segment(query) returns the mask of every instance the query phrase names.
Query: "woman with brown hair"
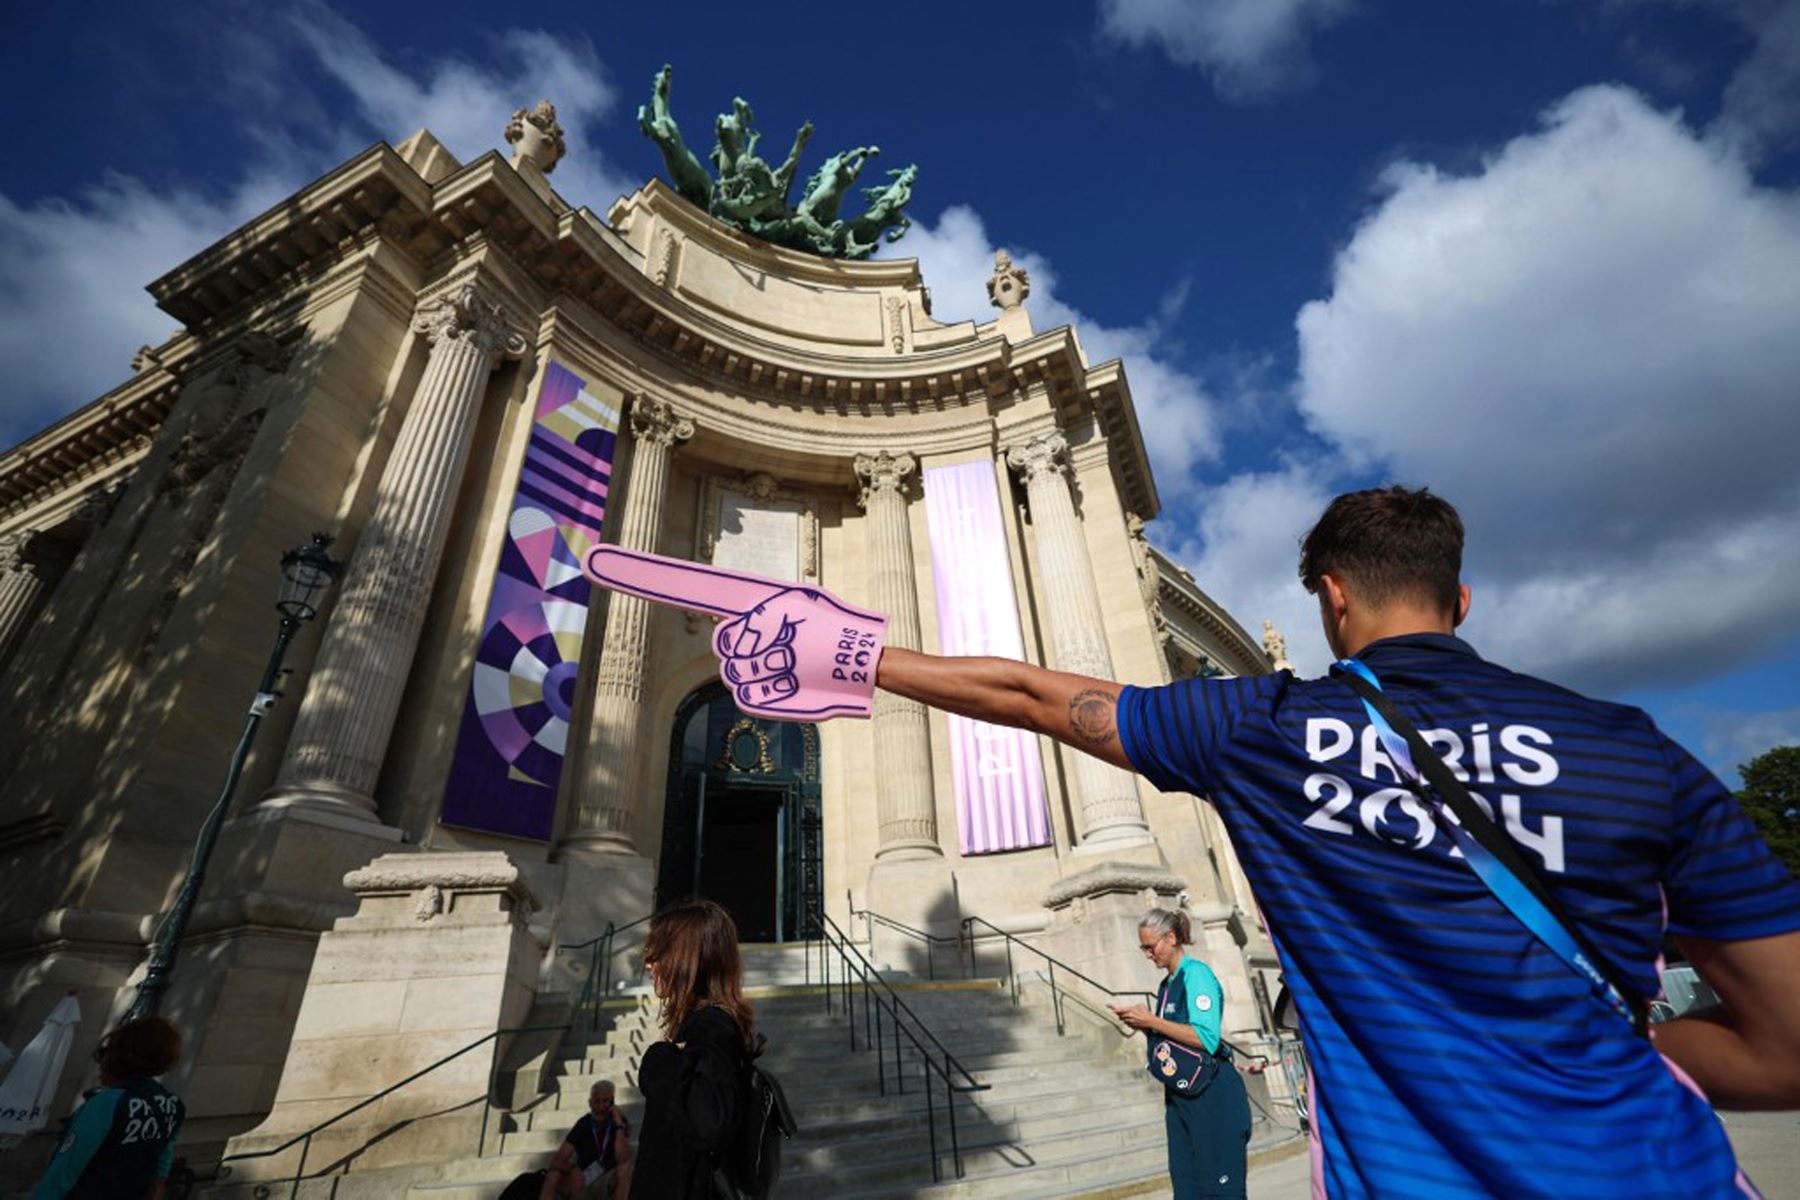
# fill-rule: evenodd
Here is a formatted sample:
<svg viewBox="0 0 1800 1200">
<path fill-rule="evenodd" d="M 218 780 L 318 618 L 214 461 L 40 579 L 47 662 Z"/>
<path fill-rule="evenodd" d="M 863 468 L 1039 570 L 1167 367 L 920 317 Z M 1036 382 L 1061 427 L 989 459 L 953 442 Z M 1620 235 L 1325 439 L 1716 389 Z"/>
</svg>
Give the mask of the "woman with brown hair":
<svg viewBox="0 0 1800 1200">
<path fill-rule="evenodd" d="M 742 966 L 735 923 L 719 904 L 701 900 L 673 906 L 652 918 L 642 956 L 661 1004 L 664 1039 L 647 1048 L 638 1067 L 638 1086 L 646 1102 L 631 1190 L 632 1200 L 710 1200 L 714 1196 L 713 1173 L 735 1134 L 747 1106 L 746 1067 L 753 1028 L 753 1010 L 742 994 Z"/>
</svg>

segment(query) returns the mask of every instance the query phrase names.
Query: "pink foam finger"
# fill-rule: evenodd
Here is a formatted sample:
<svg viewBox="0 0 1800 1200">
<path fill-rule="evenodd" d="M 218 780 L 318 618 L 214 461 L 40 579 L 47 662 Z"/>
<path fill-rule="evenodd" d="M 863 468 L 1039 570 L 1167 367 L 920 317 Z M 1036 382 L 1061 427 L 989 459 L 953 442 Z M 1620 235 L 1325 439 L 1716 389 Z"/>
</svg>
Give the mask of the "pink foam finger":
<svg viewBox="0 0 1800 1200">
<path fill-rule="evenodd" d="M 646 599 L 709 615 L 734 617 L 747 612 L 794 585 L 757 576 L 603 544 L 592 549 L 584 562 L 585 573 L 598 584 Z"/>
</svg>

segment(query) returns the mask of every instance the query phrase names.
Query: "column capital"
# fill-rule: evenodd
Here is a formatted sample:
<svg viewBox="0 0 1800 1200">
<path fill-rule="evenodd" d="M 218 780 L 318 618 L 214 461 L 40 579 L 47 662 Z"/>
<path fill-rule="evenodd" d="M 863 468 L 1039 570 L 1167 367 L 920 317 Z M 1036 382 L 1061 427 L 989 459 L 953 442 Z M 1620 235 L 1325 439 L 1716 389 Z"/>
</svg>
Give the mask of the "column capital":
<svg viewBox="0 0 1800 1200">
<path fill-rule="evenodd" d="M 634 437 L 641 441 L 646 441 L 665 447 L 672 447 L 691 438 L 695 432 L 695 422 L 667 402 L 641 393 L 633 401 L 628 418 Z"/>
<path fill-rule="evenodd" d="M 853 468 L 862 485 L 858 500 L 860 506 L 866 509 L 876 494 L 890 493 L 905 499 L 909 480 L 917 471 L 917 459 L 911 453 L 903 452 L 896 454 L 884 449 L 874 454 L 857 454 L 853 461 Z"/>
<path fill-rule="evenodd" d="M 27 542 L 36 532 L 28 529 L 0 535 L 0 573 L 10 573 L 23 571 L 27 566 L 24 549 Z"/>
<path fill-rule="evenodd" d="M 412 321 L 412 330 L 425 336 L 434 347 L 446 341 L 463 342 L 482 352 L 492 362 L 501 359 L 516 359 L 523 356 L 528 347 L 525 337 L 514 327 L 503 305 L 487 298 L 475 283 L 471 282 L 422 306 Z"/>
<path fill-rule="evenodd" d="M 73 548 L 37 529 L 22 529 L 0 536 L 0 574 L 28 574 L 46 584 L 58 577 L 72 555 Z"/>
<path fill-rule="evenodd" d="M 1066 471 L 1069 454 L 1068 442 L 1060 432 L 1051 431 L 1012 444 L 1005 449 L 1007 466 L 1021 474 L 1027 484 L 1048 473 Z"/>
</svg>

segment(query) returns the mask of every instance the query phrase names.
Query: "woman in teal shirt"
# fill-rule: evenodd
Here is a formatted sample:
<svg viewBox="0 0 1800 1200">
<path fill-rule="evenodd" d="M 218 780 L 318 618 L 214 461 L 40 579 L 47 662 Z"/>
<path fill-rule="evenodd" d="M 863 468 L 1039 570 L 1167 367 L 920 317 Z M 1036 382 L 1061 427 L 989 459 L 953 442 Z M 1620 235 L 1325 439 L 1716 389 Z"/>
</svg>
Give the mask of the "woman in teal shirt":
<svg viewBox="0 0 1800 1200">
<path fill-rule="evenodd" d="M 1165 1088 L 1165 1117 L 1171 1182 L 1175 1200 L 1244 1198 L 1250 1116 L 1244 1084 L 1226 1054 L 1218 1057 L 1215 1077 L 1196 1095 L 1181 1095 L 1173 1088 Z M 1223 989 L 1208 965 L 1183 953 L 1191 942 L 1191 927 L 1186 913 L 1152 908 L 1139 923 L 1140 950 L 1168 976 L 1159 994 L 1160 1014 L 1139 1006 L 1114 1008 L 1121 1021 L 1154 1041 L 1165 1038 L 1208 1055 L 1220 1055 Z"/>
</svg>

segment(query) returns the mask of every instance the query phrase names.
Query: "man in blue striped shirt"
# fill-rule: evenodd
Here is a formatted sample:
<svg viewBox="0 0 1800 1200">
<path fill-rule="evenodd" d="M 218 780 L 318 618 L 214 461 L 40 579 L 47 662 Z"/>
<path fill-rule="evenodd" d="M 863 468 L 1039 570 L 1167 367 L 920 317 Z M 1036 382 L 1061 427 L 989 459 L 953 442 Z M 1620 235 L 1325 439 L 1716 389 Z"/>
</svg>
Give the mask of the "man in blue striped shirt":
<svg viewBox="0 0 1800 1200">
<path fill-rule="evenodd" d="M 888 647 L 879 664 L 880 687 L 972 718 L 1030 728 L 1144 775 L 1160 789 L 1207 795 L 1222 814 L 1281 956 L 1314 1072 L 1315 1193 L 1337 1197 L 1754 1195 L 1710 1106 L 1755 1109 L 1800 1108 L 1800 887 L 1772 855 L 1722 784 L 1638 710 L 1597 701 L 1487 662 L 1454 634 L 1470 603 L 1460 579 L 1463 529 L 1452 506 L 1423 490 L 1382 488 L 1338 497 L 1306 539 L 1300 569 L 1335 655 L 1357 658 L 1517 845 L 1599 952 L 1646 997 L 1656 994 L 1658 954 L 1670 934 L 1721 997 L 1723 1010 L 1656 1025 L 1649 1041 L 1494 897 L 1455 847 L 1431 799 L 1407 785 L 1354 691 L 1338 676 L 1302 681 L 1289 673 L 1135 688 L 998 659 L 948 659 Z"/>
</svg>

